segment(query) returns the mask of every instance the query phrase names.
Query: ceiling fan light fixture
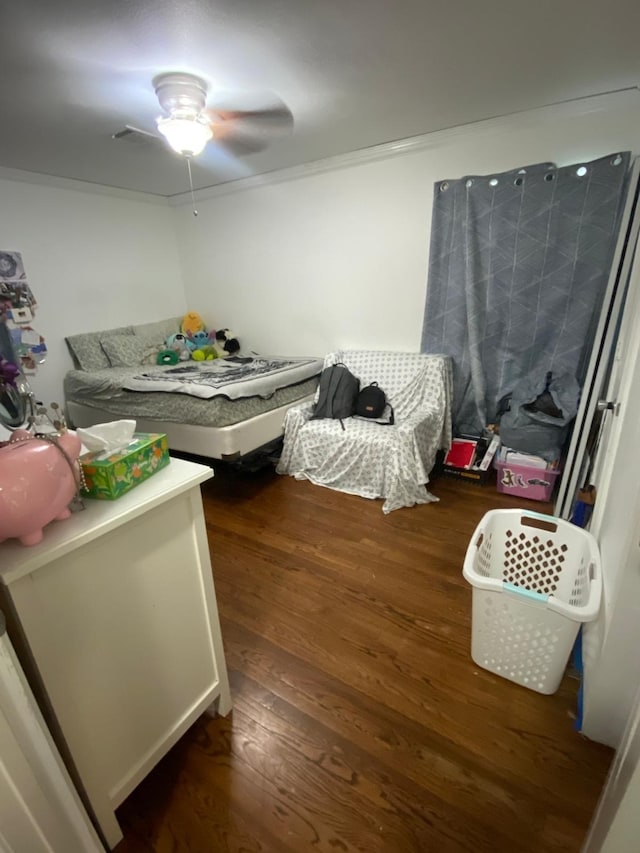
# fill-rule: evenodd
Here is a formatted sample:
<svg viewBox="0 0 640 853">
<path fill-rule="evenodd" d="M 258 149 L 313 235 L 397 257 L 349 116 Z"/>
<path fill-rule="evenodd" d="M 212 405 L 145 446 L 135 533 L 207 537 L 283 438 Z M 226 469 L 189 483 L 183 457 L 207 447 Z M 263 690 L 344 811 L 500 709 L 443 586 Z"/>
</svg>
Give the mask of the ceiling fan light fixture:
<svg viewBox="0 0 640 853">
<path fill-rule="evenodd" d="M 188 157 L 199 155 L 213 135 L 209 122 L 199 116 L 174 115 L 167 118 L 159 118 L 157 122 L 158 130 L 167 140 L 171 148 L 179 154 Z"/>
</svg>

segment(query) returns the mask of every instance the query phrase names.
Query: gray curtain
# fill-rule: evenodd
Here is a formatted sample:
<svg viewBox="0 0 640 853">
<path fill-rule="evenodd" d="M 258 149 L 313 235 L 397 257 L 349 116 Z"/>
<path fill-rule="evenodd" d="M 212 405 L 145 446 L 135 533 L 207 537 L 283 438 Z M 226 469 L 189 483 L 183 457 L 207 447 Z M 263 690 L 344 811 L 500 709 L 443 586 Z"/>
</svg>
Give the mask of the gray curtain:
<svg viewBox="0 0 640 853">
<path fill-rule="evenodd" d="M 571 373 L 582 383 L 608 278 L 626 185 L 630 153 L 611 154 L 595 161 L 559 168 L 548 162 L 494 175 L 465 177 L 435 184 L 428 282 L 421 351 L 451 355 L 454 363 L 454 426 L 457 432 L 477 433 L 494 419 L 498 401 L 526 376 L 536 372 Z"/>
</svg>

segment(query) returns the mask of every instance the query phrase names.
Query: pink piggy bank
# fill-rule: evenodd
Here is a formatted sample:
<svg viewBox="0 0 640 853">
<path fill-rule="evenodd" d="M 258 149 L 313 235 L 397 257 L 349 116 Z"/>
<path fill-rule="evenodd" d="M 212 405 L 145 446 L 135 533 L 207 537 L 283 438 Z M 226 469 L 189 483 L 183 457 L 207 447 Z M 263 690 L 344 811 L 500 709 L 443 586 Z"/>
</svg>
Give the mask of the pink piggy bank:
<svg viewBox="0 0 640 853">
<path fill-rule="evenodd" d="M 0 448 L 0 542 L 12 537 L 18 538 L 23 545 L 36 545 L 43 539 L 43 527 L 53 520 L 61 520 L 70 516 L 68 506 L 77 489 L 78 472 L 72 469 L 60 448 L 55 446 L 48 440 L 33 438 L 25 430 L 16 430 L 11 436 L 9 442 Z M 77 470 L 76 461 L 81 449 L 81 441 L 74 432 L 66 432 L 56 439 Z"/>
</svg>

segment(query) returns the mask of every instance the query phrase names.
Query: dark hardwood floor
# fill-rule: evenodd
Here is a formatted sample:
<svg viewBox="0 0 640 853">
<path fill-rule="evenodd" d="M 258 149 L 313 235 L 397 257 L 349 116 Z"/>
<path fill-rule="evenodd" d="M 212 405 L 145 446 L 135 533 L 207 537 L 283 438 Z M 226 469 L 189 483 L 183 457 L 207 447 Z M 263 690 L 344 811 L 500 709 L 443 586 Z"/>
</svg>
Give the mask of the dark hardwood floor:
<svg viewBox="0 0 640 853">
<path fill-rule="evenodd" d="M 416 853 L 467 851 L 542 853 L 580 849 L 613 753 L 574 732 L 577 681 L 567 676 L 556 696 L 543 696 L 479 669 L 470 658 L 471 590 L 460 574 L 464 552 L 477 522 L 489 508 L 516 505 L 493 489 L 441 478 L 431 486 L 442 502 L 382 515 L 381 504 L 338 493 L 266 471 L 247 475 L 222 467 L 203 491 L 215 582 L 235 708 L 227 719 L 201 718 L 117 811 L 126 836 L 117 853 L 305 851 Z"/>
</svg>

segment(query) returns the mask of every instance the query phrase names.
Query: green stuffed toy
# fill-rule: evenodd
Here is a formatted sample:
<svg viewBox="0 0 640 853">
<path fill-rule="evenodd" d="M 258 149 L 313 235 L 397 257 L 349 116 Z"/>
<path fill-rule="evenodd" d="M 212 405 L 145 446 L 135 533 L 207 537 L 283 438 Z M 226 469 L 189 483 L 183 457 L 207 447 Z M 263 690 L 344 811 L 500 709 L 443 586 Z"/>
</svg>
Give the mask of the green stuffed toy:
<svg viewBox="0 0 640 853">
<path fill-rule="evenodd" d="M 205 361 L 213 360 L 219 357 L 215 349 L 212 345 L 206 345 L 191 351 L 191 358 L 196 361 Z"/>
<path fill-rule="evenodd" d="M 165 349 L 160 351 L 157 355 L 156 362 L 159 365 L 173 365 L 178 364 L 179 360 L 179 355 L 175 350 L 171 349 Z"/>
</svg>

